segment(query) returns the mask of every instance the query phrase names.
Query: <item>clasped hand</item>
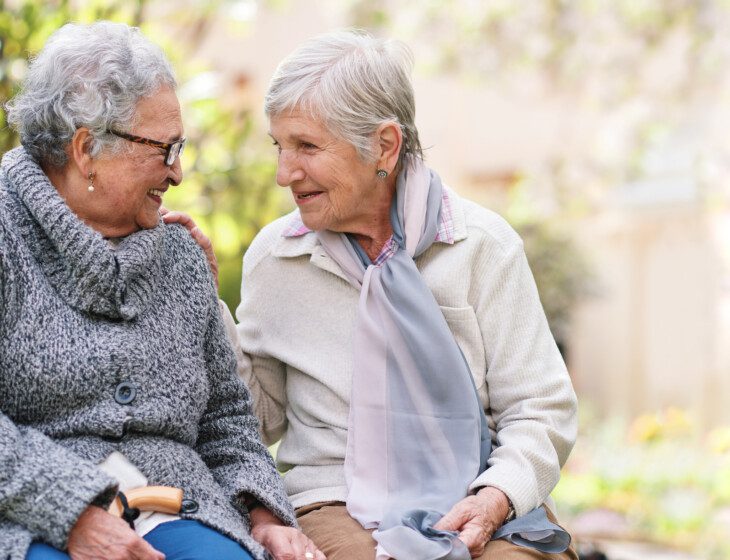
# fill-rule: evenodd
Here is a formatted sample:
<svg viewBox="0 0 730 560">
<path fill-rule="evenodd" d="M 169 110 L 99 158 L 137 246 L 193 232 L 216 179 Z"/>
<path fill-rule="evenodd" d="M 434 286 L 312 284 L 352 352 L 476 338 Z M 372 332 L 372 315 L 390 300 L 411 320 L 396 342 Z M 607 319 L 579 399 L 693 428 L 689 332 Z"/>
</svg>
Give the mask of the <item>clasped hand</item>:
<svg viewBox="0 0 730 560">
<path fill-rule="evenodd" d="M 459 538 L 467 547 L 472 558 L 476 558 L 483 554 L 484 550 L 492 535 L 503 523 L 509 511 L 509 500 L 503 492 L 493 487 L 484 487 L 475 495 L 467 497 L 460 501 L 434 526 L 435 529 L 459 532 Z"/>
</svg>

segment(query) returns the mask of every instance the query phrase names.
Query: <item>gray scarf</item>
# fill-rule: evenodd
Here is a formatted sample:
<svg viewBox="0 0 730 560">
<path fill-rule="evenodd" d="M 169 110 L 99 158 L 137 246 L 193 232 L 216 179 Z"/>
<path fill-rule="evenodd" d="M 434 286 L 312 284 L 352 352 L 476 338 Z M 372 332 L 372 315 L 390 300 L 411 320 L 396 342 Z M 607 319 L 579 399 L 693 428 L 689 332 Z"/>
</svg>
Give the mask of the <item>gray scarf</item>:
<svg viewBox="0 0 730 560">
<path fill-rule="evenodd" d="M 469 368 L 431 292 L 424 282 L 413 259 L 429 248 L 436 238 L 442 194 L 441 179 L 417 158 L 411 158 L 398 177 L 395 199 L 390 214 L 397 250 L 383 263 L 375 267 L 359 245 L 346 235 L 323 230 L 317 234 L 327 253 L 339 264 L 349 281 L 361 293 L 354 338 L 354 362 L 345 471 L 348 486 L 347 509 L 366 528 L 374 528 L 378 560 L 396 556 L 400 560 L 469 560 L 470 554 L 455 532 L 433 530 L 433 525 L 468 493 L 468 487 L 487 466 L 491 444 L 484 414 Z M 502 527 L 492 538 L 507 538 L 513 542 L 547 552 L 565 551 L 571 539 L 566 532 L 548 521 L 543 507 Z"/>
</svg>

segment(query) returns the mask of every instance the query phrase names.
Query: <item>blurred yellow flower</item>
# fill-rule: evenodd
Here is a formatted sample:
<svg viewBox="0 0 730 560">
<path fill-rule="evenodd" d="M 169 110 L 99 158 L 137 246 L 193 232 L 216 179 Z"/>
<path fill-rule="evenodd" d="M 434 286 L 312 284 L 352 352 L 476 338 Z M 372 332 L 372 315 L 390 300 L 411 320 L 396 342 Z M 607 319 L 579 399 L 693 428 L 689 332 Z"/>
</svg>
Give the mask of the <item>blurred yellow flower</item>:
<svg viewBox="0 0 730 560">
<path fill-rule="evenodd" d="M 693 423 L 687 411 L 681 409 L 676 407 L 670 407 L 665 411 L 664 420 L 666 435 L 670 437 L 680 437 L 690 435 L 693 429 Z"/>
<path fill-rule="evenodd" d="M 661 432 L 662 426 L 656 414 L 645 414 L 636 418 L 632 423 L 629 429 L 629 436 L 631 441 L 640 443 L 657 441 L 661 436 Z"/>
<path fill-rule="evenodd" d="M 730 452 L 730 426 L 723 426 L 713 430 L 708 434 L 707 441 L 710 450 L 718 454 L 722 454 Z"/>
<path fill-rule="evenodd" d="M 651 504 L 647 498 L 636 491 L 624 490 L 614 490 L 607 495 L 603 503 L 604 507 L 611 510 L 634 516 L 646 516 L 650 511 Z"/>
<path fill-rule="evenodd" d="M 632 423 L 629 429 L 629 436 L 630 440 L 637 443 L 654 442 L 664 439 L 674 439 L 689 436 L 693 430 L 693 423 L 688 413 L 680 408 L 674 407 L 670 407 L 665 410 L 652 413 L 647 413 L 636 418 Z"/>
</svg>

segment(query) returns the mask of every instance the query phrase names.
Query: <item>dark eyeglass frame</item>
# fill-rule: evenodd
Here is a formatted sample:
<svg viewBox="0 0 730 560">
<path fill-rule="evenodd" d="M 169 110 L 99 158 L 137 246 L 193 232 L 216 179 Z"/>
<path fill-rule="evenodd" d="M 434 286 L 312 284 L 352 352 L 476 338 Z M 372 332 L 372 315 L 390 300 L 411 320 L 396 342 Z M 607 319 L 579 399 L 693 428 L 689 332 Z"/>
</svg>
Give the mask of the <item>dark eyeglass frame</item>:
<svg viewBox="0 0 730 560">
<path fill-rule="evenodd" d="M 165 161 L 165 166 L 171 166 L 177 158 L 181 156 L 184 150 L 186 139 L 184 137 L 172 143 L 163 142 L 134 135 L 110 129 L 106 131 L 111 134 L 132 142 L 159 148 L 166 150 Z"/>
</svg>

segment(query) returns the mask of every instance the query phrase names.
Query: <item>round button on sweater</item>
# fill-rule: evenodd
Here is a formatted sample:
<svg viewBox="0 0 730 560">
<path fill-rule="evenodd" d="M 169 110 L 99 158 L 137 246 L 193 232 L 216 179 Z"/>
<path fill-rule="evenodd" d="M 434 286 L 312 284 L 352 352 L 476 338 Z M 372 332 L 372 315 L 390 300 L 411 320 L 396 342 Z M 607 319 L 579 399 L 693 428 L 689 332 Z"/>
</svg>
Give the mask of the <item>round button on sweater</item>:
<svg viewBox="0 0 730 560">
<path fill-rule="evenodd" d="M 135 399 L 137 394 L 137 390 L 135 386 L 131 383 L 127 382 L 122 382 L 117 385 L 114 396 L 116 402 L 122 405 L 127 405 L 132 403 Z"/>
</svg>

